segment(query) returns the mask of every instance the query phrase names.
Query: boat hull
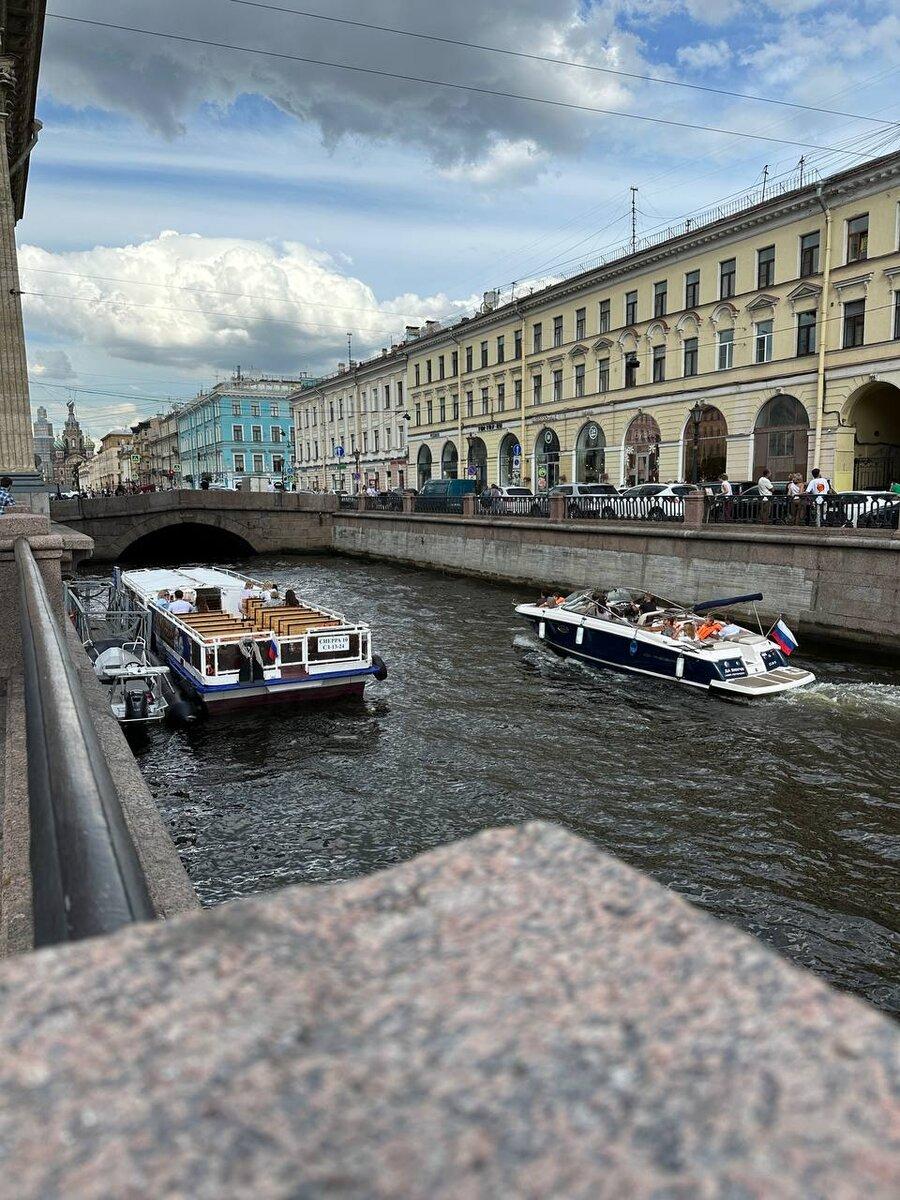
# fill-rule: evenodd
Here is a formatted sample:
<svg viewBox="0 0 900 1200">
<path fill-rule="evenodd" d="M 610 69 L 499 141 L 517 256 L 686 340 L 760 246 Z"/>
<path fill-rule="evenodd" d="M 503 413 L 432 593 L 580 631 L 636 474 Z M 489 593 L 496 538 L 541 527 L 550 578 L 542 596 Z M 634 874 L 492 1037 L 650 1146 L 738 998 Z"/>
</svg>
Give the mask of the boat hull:
<svg viewBox="0 0 900 1200">
<path fill-rule="evenodd" d="M 286 692 L 284 688 L 272 689 L 256 689 L 213 697 L 203 695 L 199 697 L 209 714 L 227 713 L 265 706 L 316 703 L 350 697 L 361 697 L 364 693 L 366 680 L 357 681 L 337 682 L 316 687 L 307 687 L 292 689 Z"/>
</svg>

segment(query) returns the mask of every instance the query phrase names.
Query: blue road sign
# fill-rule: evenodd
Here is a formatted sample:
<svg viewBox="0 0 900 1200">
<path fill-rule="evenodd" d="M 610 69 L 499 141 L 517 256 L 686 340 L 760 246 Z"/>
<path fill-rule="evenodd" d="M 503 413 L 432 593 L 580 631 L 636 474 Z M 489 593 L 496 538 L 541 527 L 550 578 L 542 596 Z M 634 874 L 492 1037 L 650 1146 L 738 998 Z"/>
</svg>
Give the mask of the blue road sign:
<svg viewBox="0 0 900 1200">
<path fill-rule="evenodd" d="M 341 446 L 337 446 L 335 450 L 335 454 L 339 459 L 345 455 L 345 449 Z"/>
<path fill-rule="evenodd" d="M 522 449 L 520 445 L 516 444 L 513 448 L 513 455 L 516 457 L 521 457 L 522 453 Z"/>
</svg>

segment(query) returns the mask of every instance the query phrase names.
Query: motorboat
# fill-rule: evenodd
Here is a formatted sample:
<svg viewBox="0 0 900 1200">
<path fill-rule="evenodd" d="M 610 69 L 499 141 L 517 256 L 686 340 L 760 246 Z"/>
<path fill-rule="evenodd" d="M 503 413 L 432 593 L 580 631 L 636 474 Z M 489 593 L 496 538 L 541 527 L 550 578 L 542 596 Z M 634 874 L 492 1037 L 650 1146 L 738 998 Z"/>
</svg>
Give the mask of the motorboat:
<svg viewBox="0 0 900 1200">
<path fill-rule="evenodd" d="M 264 584 L 223 568 L 187 567 L 113 571 L 114 600 L 124 608 L 141 608 L 149 614 L 150 648 L 154 656 L 171 671 L 181 694 L 203 711 L 214 713 L 263 704 L 303 701 L 317 702 L 348 695 L 360 695 L 371 678 L 383 679 L 387 672 L 383 660 L 373 652 L 370 627 L 306 599 L 290 605 L 272 597 Z M 160 598 L 161 594 L 182 592 L 187 612 L 172 612 Z"/>
<path fill-rule="evenodd" d="M 138 639 L 132 642 L 118 641 L 92 644 L 89 650 L 92 658 L 94 671 L 100 683 L 107 687 L 110 711 L 122 725 L 137 725 L 162 721 L 167 715 L 169 704 L 165 694 L 165 684 L 168 668 L 150 663 L 144 641 Z"/>
<path fill-rule="evenodd" d="M 668 680 L 723 695 L 748 699 L 772 696 L 814 683 L 814 673 L 789 665 L 786 653 L 792 648 L 774 625 L 767 636 L 715 615 L 735 605 L 754 604 L 764 598 L 760 593 L 706 601 L 690 608 L 640 590 L 618 587 L 543 598 L 539 603 L 518 605 L 515 611 L 534 625 L 539 639 L 559 655 L 574 657 L 590 664 Z"/>
</svg>

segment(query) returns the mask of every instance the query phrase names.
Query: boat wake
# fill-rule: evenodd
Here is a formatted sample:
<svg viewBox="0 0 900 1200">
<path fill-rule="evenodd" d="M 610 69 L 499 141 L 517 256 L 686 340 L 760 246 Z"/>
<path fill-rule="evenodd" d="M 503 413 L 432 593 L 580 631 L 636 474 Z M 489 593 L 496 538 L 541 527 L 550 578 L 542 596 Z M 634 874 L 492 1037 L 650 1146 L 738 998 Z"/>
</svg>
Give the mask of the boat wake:
<svg viewBox="0 0 900 1200">
<path fill-rule="evenodd" d="M 841 711 L 854 716 L 900 721 L 900 685 L 870 683 L 836 684 L 819 682 L 808 687 L 790 693 L 785 699 L 793 702 L 820 708 Z"/>
</svg>

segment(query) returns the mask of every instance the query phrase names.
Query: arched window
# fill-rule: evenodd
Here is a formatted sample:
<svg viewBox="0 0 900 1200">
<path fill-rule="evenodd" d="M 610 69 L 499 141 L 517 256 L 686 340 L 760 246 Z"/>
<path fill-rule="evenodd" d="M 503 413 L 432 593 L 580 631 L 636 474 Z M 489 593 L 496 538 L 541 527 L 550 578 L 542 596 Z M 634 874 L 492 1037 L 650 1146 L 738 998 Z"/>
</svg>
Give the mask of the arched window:
<svg viewBox="0 0 900 1200">
<path fill-rule="evenodd" d="M 441 457 L 441 477 L 445 479 L 456 479 L 458 476 L 458 451 L 454 441 L 447 441 L 444 445 Z"/>
<path fill-rule="evenodd" d="M 684 479 L 689 482 L 706 482 L 716 480 L 726 469 L 727 445 L 727 422 L 721 411 L 713 406 L 707 405 L 701 409 L 699 423 L 695 424 L 693 413 L 689 415 L 684 428 Z"/>
<path fill-rule="evenodd" d="M 550 428 L 544 428 L 538 435 L 535 444 L 535 469 L 537 491 L 542 492 L 557 485 L 560 481 L 560 444 L 556 432 Z"/>
<path fill-rule="evenodd" d="M 592 421 L 585 424 L 579 432 L 576 444 L 576 482 L 595 483 L 603 481 L 606 476 L 605 453 L 606 439 L 603 431 L 598 423 Z"/>
<path fill-rule="evenodd" d="M 426 445 L 422 445 L 418 451 L 417 462 L 418 488 L 421 489 L 427 481 L 431 479 L 432 471 L 432 456 L 430 448 Z"/>
<path fill-rule="evenodd" d="M 487 475 L 487 451 L 485 443 L 480 437 L 469 437 L 468 445 L 468 476 L 476 480 L 478 490 L 485 488 L 488 482 Z"/>
<path fill-rule="evenodd" d="M 758 478 L 763 468 L 768 467 L 773 480 L 786 480 L 793 472 L 806 476 L 808 461 L 809 418 L 805 408 L 794 396 L 783 394 L 772 397 L 762 408 L 758 414 L 754 430 L 754 479 Z"/>
<path fill-rule="evenodd" d="M 521 481 L 521 447 L 516 435 L 509 433 L 502 439 L 499 450 L 499 482 L 501 486 L 518 485 Z M 515 451 L 519 451 L 518 456 Z"/>
<path fill-rule="evenodd" d="M 646 482 L 658 482 L 660 431 L 658 424 L 653 417 L 645 413 L 639 413 L 631 422 L 626 433 L 625 442 L 625 485 L 632 486 Z"/>
</svg>

